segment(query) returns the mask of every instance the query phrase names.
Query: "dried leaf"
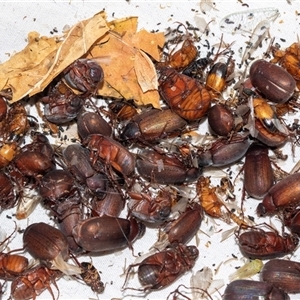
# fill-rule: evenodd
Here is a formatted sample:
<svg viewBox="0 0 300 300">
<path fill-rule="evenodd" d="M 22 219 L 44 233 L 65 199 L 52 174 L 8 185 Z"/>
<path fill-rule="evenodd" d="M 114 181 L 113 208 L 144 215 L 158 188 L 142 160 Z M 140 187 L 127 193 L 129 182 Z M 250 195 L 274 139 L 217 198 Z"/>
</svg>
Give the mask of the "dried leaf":
<svg viewBox="0 0 300 300">
<path fill-rule="evenodd" d="M 137 27 L 137 17 L 129 17 L 108 23 L 111 30 L 104 36 L 91 48 L 87 57 L 97 59 L 104 71 L 104 85 L 98 90 L 98 94 L 104 96 L 118 98 L 133 99 L 137 105 L 143 105 L 152 104 L 155 108 L 160 108 L 159 99 L 159 94 L 157 90 L 157 76 L 155 68 L 152 61 L 145 53 L 149 53 L 153 58 L 159 59 L 159 48 L 163 46 L 164 40 L 163 34 L 150 33 L 144 30 L 136 33 Z"/>
<path fill-rule="evenodd" d="M 41 91 L 62 71 L 75 60 L 84 55 L 95 41 L 106 33 L 109 29 L 101 12 L 91 18 L 80 22 L 71 28 L 65 35 L 58 37 L 40 37 L 38 33 L 34 32 L 30 33 L 28 37 L 28 44 L 21 52 L 17 53 L 6 62 L 0 65 L 0 89 L 4 89 L 11 88 L 13 93 L 13 97 L 11 102 L 15 102 L 28 95 L 31 96 Z"/>
</svg>

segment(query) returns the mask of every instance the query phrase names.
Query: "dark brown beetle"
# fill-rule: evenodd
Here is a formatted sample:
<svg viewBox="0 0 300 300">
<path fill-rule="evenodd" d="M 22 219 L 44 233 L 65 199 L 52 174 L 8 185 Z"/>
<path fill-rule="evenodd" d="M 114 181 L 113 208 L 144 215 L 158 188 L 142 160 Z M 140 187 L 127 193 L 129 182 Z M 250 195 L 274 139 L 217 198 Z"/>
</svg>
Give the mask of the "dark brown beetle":
<svg viewBox="0 0 300 300">
<path fill-rule="evenodd" d="M 295 90 L 296 83 L 293 77 L 283 68 L 279 66 L 261 59 L 253 62 L 250 68 L 250 78 L 253 86 L 269 100 L 278 103 L 283 103 L 287 101 L 293 94 Z"/>
<path fill-rule="evenodd" d="M 31 299 L 35 300 L 37 296 L 47 289 L 50 293 L 53 300 L 57 299 L 56 298 L 52 290 L 51 285 L 52 283 L 56 288 L 59 292 L 56 282 L 56 279 L 60 278 L 62 273 L 56 270 L 52 270 L 44 266 L 38 266 L 34 268 L 29 270 L 28 270 L 13 280 L 11 284 L 11 298 L 15 300 L 27 300 Z"/>
<path fill-rule="evenodd" d="M 47 156 L 42 153 L 38 151 L 23 151 L 16 156 L 13 161 L 14 166 L 16 167 L 19 172 L 26 176 L 34 177 L 36 178 L 40 175 L 45 174 L 45 173 L 53 168 L 52 161 Z"/>
<path fill-rule="evenodd" d="M 184 244 L 188 243 L 196 234 L 199 229 L 203 219 L 203 210 L 201 206 L 196 203 L 194 203 L 186 209 L 178 218 L 173 221 L 167 223 L 163 228 L 164 233 L 166 233 L 169 244 L 177 243 Z"/>
<path fill-rule="evenodd" d="M 91 201 L 91 207 L 93 211 L 94 212 L 100 217 L 105 215 L 108 216 L 115 217 L 119 217 L 125 206 L 125 202 L 121 193 L 116 189 L 112 187 L 108 187 L 105 194 L 104 198 L 100 198 L 94 197 Z"/>
<path fill-rule="evenodd" d="M 216 134 L 222 136 L 226 136 L 231 133 L 234 128 L 234 120 L 232 112 L 225 105 L 221 104 L 216 104 L 209 109 L 208 114 L 207 120 L 211 130 Z"/>
<path fill-rule="evenodd" d="M 89 148 L 91 152 L 90 159 L 94 165 L 99 158 L 105 163 L 109 166 L 111 166 L 117 171 L 121 173 L 122 175 L 127 176 L 131 175 L 134 171 L 135 165 L 135 159 L 134 155 L 129 152 L 126 148 L 116 141 L 110 137 L 106 137 L 100 134 L 91 134 L 84 140 L 83 144 L 87 146 L 88 150 Z"/>
<path fill-rule="evenodd" d="M 187 124 L 187 122 L 171 110 L 170 109 L 160 110 L 156 109 L 153 109 L 142 112 L 141 114 L 135 115 L 122 131 L 120 138 L 123 140 L 159 141 L 159 139 L 174 135 L 179 134 Z"/>
<path fill-rule="evenodd" d="M 146 149 L 141 152 L 138 155 L 136 163 L 138 173 L 144 178 L 150 181 L 155 183 L 166 184 L 180 184 L 186 182 L 192 182 L 196 180 L 200 176 L 202 172 L 202 168 L 190 167 L 186 166 L 185 164 L 174 155 L 170 154 L 161 154 L 153 150 Z"/>
<path fill-rule="evenodd" d="M 236 280 L 228 284 L 222 296 L 222 300 L 260 300 L 258 299 L 265 300 L 289 300 L 290 298 L 284 290 L 279 289 L 271 283 L 263 282 L 259 281 L 249 280 L 239 279 L 241 280 Z"/>
<path fill-rule="evenodd" d="M 40 99 L 44 106 L 44 115 L 47 120 L 55 124 L 63 124 L 71 121 L 75 119 L 82 107 L 84 103 L 85 99 L 82 95 L 78 95 L 73 92 L 66 84 L 61 81 L 59 81 L 54 87 L 50 87 L 50 89 L 47 96 L 45 96 Z"/>
<path fill-rule="evenodd" d="M 88 187 L 90 191 L 100 199 L 104 198 L 106 193 L 107 188 L 108 180 L 107 176 L 103 173 L 96 172 L 92 166 L 90 159 L 90 151 L 79 144 L 70 144 L 62 151 L 63 159 L 67 166 L 69 171 L 73 174 L 79 183 L 84 185 Z"/>
<path fill-rule="evenodd" d="M 172 197 L 168 191 L 161 190 L 158 195 L 154 197 L 149 193 L 142 192 L 138 193 L 129 191 L 128 194 L 130 197 L 128 204 L 129 214 L 138 219 L 139 220 L 149 223 L 158 224 L 167 220 L 171 212 L 172 204 Z"/>
<path fill-rule="evenodd" d="M 77 127 L 78 133 L 81 139 L 83 140 L 89 136 L 87 135 L 94 134 L 101 134 L 105 136 L 111 136 L 112 134 L 112 129 L 111 127 L 105 120 L 101 115 L 95 112 L 80 112 L 77 118 Z"/>
<path fill-rule="evenodd" d="M 250 139 L 249 139 L 248 135 L 236 134 L 229 139 L 225 138 L 219 138 L 211 145 L 209 149 L 205 150 L 199 149 L 198 154 L 198 162 L 200 166 L 209 166 L 220 167 L 228 165 L 233 163 L 241 159 L 246 153 L 251 143 Z"/>
<path fill-rule="evenodd" d="M 246 191 L 248 195 L 256 199 L 260 199 L 263 198 L 274 183 L 274 176 L 272 167 L 271 162 L 268 155 L 268 149 L 266 146 L 257 144 L 252 144 L 249 148 L 246 154 L 244 168 L 244 186 Z"/>
<path fill-rule="evenodd" d="M 272 214 L 279 210 L 291 205 L 295 205 L 299 204 L 300 198 L 300 184 L 299 186 L 300 178 L 300 173 L 295 173 L 290 175 L 289 175 L 278 182 L 273 186 L 272 186 L 268 192 L 264 197 L 261 203 L 258 205 L 257 210 L 258 215 Z"/>
<path fill-rule="evenodd" d="M 103 70 L 100 65 L 91 59 L 86 59 L 78 59 L 75 61 L 63 71 L 62 78 L 71 88 L 86 94 L 95 94 L 101 83 L 103 82 L 104 76 Z"/>
<path fill-rule="evenodd" d="M 100 217 L 93 217 L 83 221 L 81 221 L 74 227 L 73 231 L 73 235 L 75 240 L 85 251 L 94 252 L 110 251 L 114 251 L 118 250 L 127 246 L 131 246 L 131 243 L 136 239 L 142 236 L 144 232 L 144 225 L 138 222 L 134 219 L 129 220 L 121 218 L 112 217 L 108 216 L 104 216 Z"/>
<path fill-rule="evenodd" d="M 265 231 L 261 230 L 252 230 L 244 232 L 238 236 L 238 241 L 241 252 L 246 257 L 254 259 L 257 258 L 262 260 L 267 259 L 279 257 L 293 252 L 296 248 L 300 240 L 295 235 L 291 235 L 285 234 L 281 237 L 276 231 Z"/>
<path fill-rule="evenodd" d="M 284 290 L 288 293 L 300 293 L 300 263 L 296 261 L 287 260 L 281 259 L 274 259 L 265 263 L 261 271 L 261 276 L 262 280 L 271 284 L 272 284 L 278 288 L 282 288 Z"/>
<path fill-rule="evenodd" d="M 179 73 L 174 69 L 170 68 L 160 68 L 159 87 L 159 92 L 161 96 L 168 104 L 171 109 L 181 117 L 185 119 L 190 121 L 194 121 L 198 120 L 204 116 L 207 112 L 211 104 L 211 97 L 209 93 L 206 88 L 201 85 L 198 81 L 183 74 Z"/>
<path fill-rule="evenodd" d="M 82 218 L 81 197 L 72 174 L 65 170 L 58 169 L 60 170 L 53 170 L 47 173 L 41 180 L 39 188 L 39 193 L 43 199 L 44 204 L 46 207 L 51 209 L 58 221 L 59 227 L 63 234 L 66 236 L 70 250 L 74 252 L 79 252 L 80 248 L 75 241 L 72 235 L 72 231 L 74 227 Z"/>
<path fill-rule="evenodd" d="M 129 266 L 129 272 L 132 267 L 138 266 L 138 277 L 140 282 L 144 288 L 144 290 L 157 290 L 165 287 L 169 285 L 194 266 L 195 262 L 198 257 L 199 253 L 197 247 L 193 246 L 186 246 L 182 244 L 179 244 L 175 246 L 171 246 L 165 250 L 154 254 L 144 259 L 141 263 L 132 265 Z"/>
</svg>

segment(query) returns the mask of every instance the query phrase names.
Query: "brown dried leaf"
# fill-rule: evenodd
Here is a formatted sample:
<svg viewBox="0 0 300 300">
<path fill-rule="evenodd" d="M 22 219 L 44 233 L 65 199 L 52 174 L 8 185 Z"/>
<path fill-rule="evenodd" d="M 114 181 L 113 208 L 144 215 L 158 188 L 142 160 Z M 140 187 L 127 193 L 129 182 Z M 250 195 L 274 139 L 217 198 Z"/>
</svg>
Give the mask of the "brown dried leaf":
<svg viewBox="0 0 300 300">
<path fill-rule="evenodd" d="M 28 95 L 31 96 L 41 91 L 61 72 L 74 61 L 84 55 L 95 41 L 106 33 L 109 29 L 101 12 L 91 18 L 80 22 L 74 26 L 64 35 L 60 37 L 40 37 L 38 33 L 34 32 L 30 33 L 28 37 L 28 45 L 22 51 L 17 53 L 6 62 L 0 65 L 0 90 L 11 88 L 13 93 L 13 97 L 11 102 L 15 102 Z"/>
<path fill-rule="evenodd" d="M 128 100 L 133 99 L 137 105 L 144 105 L 151 104 L 155 107 L 160 108 L 159 95 L 157 89 L 157 76 L 155 68 L 152 61 L 145 53 L 147 53 L 155 59 L 159 60 L 159 48 L 163 46 L 165 36 L 161 33 L 150 33 L 144 30 L 140 31 L 136 34 L 137 26 L 137 17 L 129 17 L 108 23 L 111 30 L 104 36 L 91 48 L 87 57 L 97 59 L 104 71 L 104 85 L 98 90 L 98 94 L 107 97 L 124 98 Z"/>
</svg>

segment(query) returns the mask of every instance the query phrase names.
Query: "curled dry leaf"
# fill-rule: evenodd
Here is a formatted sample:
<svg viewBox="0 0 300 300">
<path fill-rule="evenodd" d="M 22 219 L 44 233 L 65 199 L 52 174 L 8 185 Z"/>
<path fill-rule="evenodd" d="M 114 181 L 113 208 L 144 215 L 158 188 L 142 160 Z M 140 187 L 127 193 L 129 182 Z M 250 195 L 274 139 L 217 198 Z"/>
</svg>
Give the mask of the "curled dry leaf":
<svg viewBox="0 0 300 300">
<path fill-rule="evenodd" d="M 28 44 L 24 49 L 13 56 L 6 62 L 0 65 L 0 90 L 11 88 L 13 94 L 11 102 L 15 102 L 28 95 L 31 96 L 41 91 L 61 72 L 74 61 L 85 54 L 96 40 L 105 34 L 109 29 L 103 16 L 103 13 L 99 13 L 91 18 L 80 22 L 73 26 L 70 30 L 60 37 L 49 37 L 41 36 L 36 32 L 29 33 L 28 38 Z"/>
<path fill-rule="evenodd" d="M 104 71 L 104 85 L 98 90 L 98 94 L 103 96 L 129 100 L 133 99 L 137 105 L 143 105 L 152 104 L 154 107 L 159 108 L 159 95 L 157 89 L 157 76 L 155 68 L 149 56 L 156 60 L 160 60 L 160 48 L 164 46 L 165 38 L 163 33 L 150 33 L 145 30 L 137 31 L 137 17 L 127 17 L 129 18 L 119 19 L 109 23 L 108 24 L 111 30 L 97 41 L 90 50 L 86 57 L 96 59 L 102 67 Z"/>
</svg>

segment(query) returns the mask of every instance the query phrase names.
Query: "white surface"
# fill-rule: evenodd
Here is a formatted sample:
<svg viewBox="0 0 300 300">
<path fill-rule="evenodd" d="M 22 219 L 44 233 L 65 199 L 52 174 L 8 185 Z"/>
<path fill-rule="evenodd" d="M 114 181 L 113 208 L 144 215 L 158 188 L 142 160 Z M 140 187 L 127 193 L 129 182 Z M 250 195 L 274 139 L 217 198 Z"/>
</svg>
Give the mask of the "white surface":
<svg viewBox="0 0 300 300">
<path fill-rule="evenodd" d="M 78 21 L 90 17 L 99 11 L 105 9 L 109 19 L 118 18 L 134 15 L 139 16 L 139 28 L 144 28 L 150 31 L 158 29 L 162 31 L 169 26 L 174 28 L 178 26 L 173 22 L 183 22 L 188 21 L 195 26 L 195 18 L 204 18 L 208 22 L 215 20 L 210 26 L 215 35 L 215 40 L 210 40 L 211 45 L 217 44 L 222 35 L 218 25 L 220 20 L 231 13 L 265 7 L 274 7 L 279 9 L 280 15 L 271 26 L 270 34 L 284 48 L 297 40 L 297 30 L 300 20 L 295 11 L 300 9 L 300 1 L 292 1 L 290 6 L 286 1 L 273 1 L 269 3 L 265 1 L 246 2 L 250 7 L 242 6 L 242 1 L 215 1 L 215 8 L 204 14 L 200 13 L 200 1 L 172 1 L 168 2 L 146 1 L 101 1 L 101 3 L 92 1 L 69 1 L 40 1 L 36 3 L 4 1 L 0 3 L 1 12 L 0 35 L 0 61 L 4 62 L 8 58 L 8 54 L 22 49 L 26 44 L 25 40 L 29 31 L 37 31 L 44 35 L 50 36 L 50 32 L 55 26 L 60 34 L 65 25 L 73 25 Z M 235 271 L 235 267 L 243 265 L 244 261 L 233 236 L 221 242 L 222 231 L 232 228 L 235 224 L 227 225 L 221 220 L 212 221 L 206 217 L 196 238 L 192 240 L 189 244 L 197 244 L 200 254 L 193 272 L 208 267 L 219 271 L 214 273 L 214 279 L 223 279 L 227 284 L 229 275 Z M 124 267 L 135 261 L 130 250 L 126 249 L 119 253 L 102 256 L 93 255 L 92 259 L 94 264 L 102 273 L 102 279 L 106 286 L 105 292 L 99 295 L 99 299 L 123 298 L 128 299 L 143 299 L 143 293 L 129 290 L 121 291 L 120 289 L 124 282 Z M 89 299 L 98 297 L 87 286 L 74 281 L 63 279 L 57 282 L 60 292 L 60 299 Z M 146 299 L 164 299 L 181 284 L 190 285 L 191 271 L 167 288 L 147 295 Z M 157 230 L 147 228 L 146 235 L 134 244 L 135 253 L 146 253 L 151 245 L 157 240 Z M 249 38 L 249 31 L 242 34 L 232 35 L 224 32 L 223 40 L 229 44 L 234 42 L 233 49 L 245 48 L 245 43 Z M 26 220 L 16 222 L 21 229 L 25 229 L 28 224 L 49 219 L 44 210 L 39 205 L 35 212 Z M 296 148 L 296 158 L 291 158 L 291 148 L 289 144 L 284 149 L 284 153 L 289 155 L 288 162 L 278 162 L 284 170 L 290 171 L 300 157 L 299 148 Z M 0 216 L 1 224 L 1 229 L 10 234 L 14 227 L 13 219 L 9 219 L 5 216 L 12 216 L 14 210 L 2 212 Z M 246 215 L 253 215 L 257 222 L 269 222 L 269 218 L 258 220 L 255 211 L 258 201 L 246 199 Z M 17 234 L 15 238 L 10 245 L 11 249 L 22 247 L 22 234 Z M 240 177 L 235 188 L 236 199 L 239 205 L 240 197 L 240 191 L 242 176 Z M 217 182 L 222 171 L 213 172 L 206 171 L 204 175 L 209 175 Z M 129 287 L 139 288 L 140 285 L 136 277 L 128 282 Z M 220 299 L 224 287 L 218 292 L 213 295 L 213 299 Z M 47 299 L 52 298 L 47 291 L 37 299 Z M 299 250 L 291 256 L 292 260 L 299 258 Z M 240 164 L 231 169 L 236 173 L 243 165 Z M 201 46 L 201 57 L 205 56 L 205 48 Z M 9 284 L 4 299 L 9 297 Z M 191 298 L 190 291 L 182 288 L 187 294 Z M 241 60 L 236 51 L 236 60 Z M 292 120 L 300 116 L 289 116 Z M 286 42 L 282 42 L 279 38 L 284 38 Z M 238 259 L 232 259 L 234 254 Z M 264 43 L 263 50 L 267 47 Z M 297 300 L 296 296 L 290 297 Z M 224 168 L 225 173 L 228 168 Z M 90 260 L 88 256 L 85 260 Z"/>
</svg>

